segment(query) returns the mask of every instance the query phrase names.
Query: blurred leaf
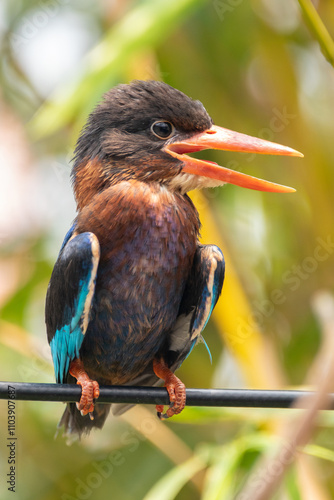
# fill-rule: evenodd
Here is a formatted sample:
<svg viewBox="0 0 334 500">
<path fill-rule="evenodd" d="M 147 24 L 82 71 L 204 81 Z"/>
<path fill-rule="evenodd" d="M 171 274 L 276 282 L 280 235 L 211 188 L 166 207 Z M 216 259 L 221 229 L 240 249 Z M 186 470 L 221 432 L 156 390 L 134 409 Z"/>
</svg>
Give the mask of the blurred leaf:
<svg viewBox="0 0 334 500">
<path fill-rule="evenodd" d="M 196 473 L 205 468 L 210 454 L 205 450 L 201 451 L 182 464 L 172 469 L 156 483 L 143 500 L 173 500 L 177 494 L 183 487 Z"/>
<path fill-rule="evenodd" d="M 320 17 L 316 9 L 311 0 L 298 0 L 304 16 L 314 36 L 318 41 L 322 50 L 324 55 L 330 64 L 334 65 L 334 42 L 328 31 L 325 26 Z"/>
<path fill-rule="evenodd" d="M 228 500 L 233 498 L 234 480 L 237 472 L 237 468 L 244 452 L 244 450 L 239 441 L 234 441 L 217 449 L 216 455 L 219 454 L 219 458 L 207 471 L 202 500 L 219 500 L 222 498 Z"/>
<path fill-rule="evenodd" d="M 298 485 L 298 478 L 296 472 L 293 470 L 289 470 L 286 476 L 285 481 L 287 496 L 288 500 L 303 500 L 304 497 Z"/>
<path fill-rule="evenodd" d="M 245 435 L 221 447 L 217 447 L 213 455 L 212 464 L 208 470 L 206 476 L 206 482 L 204 488 L 203 496 L 202 500 L 232 500 L 235 498 L 236 478 L 238 474 L 238 467 L 245 454 L 251 451 L 261 452 L 273 445 L 273 439 L 266 433 L 257 432 Z"/>
<path fill-rule="evenodd" d="M 333 462 L 334 462 L 334 451 L 315 444 L 308 444 L 303 451 L 308 454 L 319 458 Z"/>
</svg>

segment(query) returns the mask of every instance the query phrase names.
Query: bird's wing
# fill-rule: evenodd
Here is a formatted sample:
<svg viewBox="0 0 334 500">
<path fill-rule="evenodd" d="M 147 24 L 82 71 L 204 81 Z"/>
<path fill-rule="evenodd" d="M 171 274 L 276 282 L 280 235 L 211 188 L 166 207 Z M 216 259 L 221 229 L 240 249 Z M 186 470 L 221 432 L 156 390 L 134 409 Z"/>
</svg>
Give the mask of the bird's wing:
<svg viewBox="0 0 334 500">
<path fill-rule="evenodd" d="M 182 299 L 176 323 L 169 338 L 169 349 L 165 360 L 173 371 L 178 368 L 190 353 L 196 343 L 201 340 L 206 344 L 201 334 L 205 327 L 208 321 L 220 295 L 224 281 L 225 269 L 225 264 L 223 255 L 220 249 L 214 245 L 199 245 L 195 255 L 192 269 Z"/>
<path fill-rule="evenodd" d="M 47 332 L 54 364 L 56 379 L 58 383 L 64 383 L 72 360 L 79 357 L 79 352 L 90 318 L 91 305 L 94 294 L 97 271 L 100 255 L 100 246 L 97 238 L 93 233 L 87 232 L 75 235 L 75 226 L 73 226 L 66 236 L 52 274 L 47 293 L 46 302 L 46 318 Z"/>
</svg>

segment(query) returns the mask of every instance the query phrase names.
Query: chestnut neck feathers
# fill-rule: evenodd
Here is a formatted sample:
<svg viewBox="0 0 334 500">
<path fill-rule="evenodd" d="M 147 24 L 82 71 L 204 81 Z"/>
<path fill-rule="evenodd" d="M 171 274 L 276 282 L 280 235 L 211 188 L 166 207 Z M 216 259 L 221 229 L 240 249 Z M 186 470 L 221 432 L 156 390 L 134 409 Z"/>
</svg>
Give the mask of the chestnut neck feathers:
<svg viewBox="0 0 334 500">
<path fill-rule="evenodd" d="M 201 103 L 193 100 L 181 92 L 162 82 L 150 81 L 135 81 L 128 85 L 119 85 L 108 92 L 90 115 L 76 145 L 72 176 L 75 194 L 79 210 L 89 203 L 94 196 L 109 186 L 125 180 L 137 180 L 147 182 L 163 183 L 177 176 L 182 168 L 182 163 L 165 152 L 162 147 L 167 143 L 177 139 L 189 137 L 212 126 L 212 121 Z M 152 125 L 158 121 L 163 121 L 172 125 L 173 135 L 165 139 L 152 133 Z"/>
</svg>

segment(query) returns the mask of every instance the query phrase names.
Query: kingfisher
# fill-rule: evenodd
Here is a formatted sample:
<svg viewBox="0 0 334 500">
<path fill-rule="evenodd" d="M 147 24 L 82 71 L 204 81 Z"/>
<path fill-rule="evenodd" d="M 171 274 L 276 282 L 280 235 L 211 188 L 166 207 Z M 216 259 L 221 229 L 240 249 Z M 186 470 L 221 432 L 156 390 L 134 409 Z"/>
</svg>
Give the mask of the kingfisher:
<svg viewBox="0 0 334 500">
<path fill-rule="evenodd" d="M 192 190 L 220 186 L 226 183 L 257 190 L 286 193 L 295 189 L 250 176 L 188 155 L 206 149 L 294 156 L 304 156 L 293 149 L 216 126 L 200 101 L 192 99 L 180 91 L 160 81 L 134 81 L 129 84 L 121 84 L 108 91 L 89 116 L 76 144 L 71 177 L 77 206 L 77 215 L 64 240 L 49 283 L 46 299 L 46 324 L 57 383 L 78 383 L 82 388 L 80 402 L 68 404 L 59 424 L 65 428 L 65 433 L 83 435 L 94 427 L 102 428 L 112 405 L 98 403 L 99 385 L 132 385 L 149 386 L 164 383 L 169 395 L 170 404 L 165 413 L 162 404 L 156 407 L 158 416 L 164 419 L 180 413 L 186 404 L 185 386 L 175 373 L 197 343 L 203 339 L 202 333 L 221 293 L 225 271 L 223 252 L 215 245 L 204 245 L 199 242 L 200 221 L 196 208 L 187 193 Z M 128 406 L 113 404 L 113 414 L 121 414 Z"/>
</svg>

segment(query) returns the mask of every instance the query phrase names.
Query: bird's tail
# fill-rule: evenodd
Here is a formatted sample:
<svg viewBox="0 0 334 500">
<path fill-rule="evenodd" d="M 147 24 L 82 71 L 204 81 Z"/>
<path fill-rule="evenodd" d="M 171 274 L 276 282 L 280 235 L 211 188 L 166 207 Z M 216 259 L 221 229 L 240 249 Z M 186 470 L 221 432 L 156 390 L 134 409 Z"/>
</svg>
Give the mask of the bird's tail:
<svg viewBox="0 0 334 500">
<path fill-rule="evenodd" d="M 87 434 L 94 428 L 102 428 L 109 413 L 111 405 L 109 404 L 95 404 L 93 415 L 94 419 L 91 419 L 89 415 L 82 416 L 75 403 L 68 403 L 64 413 L 58 425 L 58 430 L 64 427 L 64 434 L 68 439 L 69 442 L 81 437 L 82 434 Z"/>
</svg>

